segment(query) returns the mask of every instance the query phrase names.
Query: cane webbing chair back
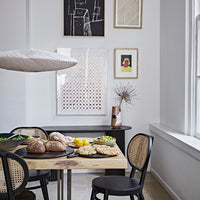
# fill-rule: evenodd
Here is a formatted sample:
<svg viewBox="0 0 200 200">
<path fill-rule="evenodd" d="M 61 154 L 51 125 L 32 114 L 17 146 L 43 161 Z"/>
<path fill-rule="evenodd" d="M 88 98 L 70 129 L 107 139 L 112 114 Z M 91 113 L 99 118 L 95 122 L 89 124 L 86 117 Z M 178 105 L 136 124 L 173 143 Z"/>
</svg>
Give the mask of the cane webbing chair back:
<svg viewBox="0 0 200 200">
<path fill-rule="evenodd" d="M 139 170 L 142 170 L 146 162 L 148 156 L 149 150 L 149 137 L 143 134 L 139 134 L 132 138 L 132 139 L 129 144 L 127 153 L 130 164 Z"/>
<path fill-rule="evenodd" d="M 11 180 L 12 185 L 12 189 L 15 190 L 22 184 L 24 177 L 24 172 L 22 166 L 16 161 L 12 159 L 8 158 L 8 163 L 9 169 Z M 0 193 L 7 193 L 7 190 L 5 176 L 3 172 L 3 165 L 1 161 L 0 166 L 0 181 L 1 179 L 0 186 Z"/>
<path fill-rule="evenodd" d="M 19 131 L 21 131 L 22 136 L 23 135 L 34 136 L 38 136 L 42 139 L 46 140 L 48 136 L 48 135 L 45 130 L 44 130 L 39 127 L 18 127 L 11 131 L 11 133 L 15 133 Z"/>
<path fill-rule="evenodd" d="M 134 200 L 134 196 L 138 196 L 138 200 L 144 200 L 143 191 L 142 192 L 143 189 L 146 173 L 149 160 L 153 143 L 153 137 L 149 135 L 143 133 L 139 133 L 133 137 L 130 141 L 127 150 L 127 155 L 129 163 L 132 167 L 131 172 L 129 177 L 125 176 L 114 175 L 97 177 L 98 178 L 93 179 L 92 184 L 92 191 L 90 200 L 97 200 L 97 194 L 99 193 L 103 193 L 104 195 L 104 200 L 108 200 L 108 196 L 110 195 L 119 196 L 129 196 L 131 200 Z M 140 177 L 135 178 L 135 173 L 136 171 L 140 171 L 139 175 Z"/>
<path fill-rule="evenodd" d="M 0 199 L 4 197 L 9 197 L 9 199 L 11 199 L 18 194 L 24 190 L 28 180 L 28 168 L 24 160 L 23 160 L 17 155 L 12 153 L 4 152 L 0 152 Z"/>
<path fill-rule="evenodd" d="M 49 198 L 47 186 L 48 182 L 47 177 L 48 179 L 50 170 L 31 170 L 30 169 L 29 174 L 28 182 L 32 182 L 39 181 L 39 184 L 35 184 L 32 186 L 25 187 L 27 188 L 25 189 L 32 190 L 40 188 L 42 189 L 42 193 L 43 193 L 44 200 L 49 200 Z M 36 136 L 40 136 L 40 139 L 42 139 L 46 140 L 48 137 L 48 135 L 46 131 L 39 127 L 17 127 L 11 131 L 11 133 L 15 133 L 19 131 L 21 131 L 22 136 L 23 135 Z"/>
</svg>

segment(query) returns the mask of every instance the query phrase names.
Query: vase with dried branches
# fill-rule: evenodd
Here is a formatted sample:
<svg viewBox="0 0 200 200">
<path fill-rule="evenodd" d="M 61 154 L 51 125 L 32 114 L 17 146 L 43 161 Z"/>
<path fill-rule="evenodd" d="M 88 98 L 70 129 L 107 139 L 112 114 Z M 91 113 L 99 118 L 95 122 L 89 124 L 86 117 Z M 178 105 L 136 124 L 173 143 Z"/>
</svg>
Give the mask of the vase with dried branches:
<svg viewBox="0 0 200 200">
<path fill-rule="evenodd" d="M 123 101 L 128 104 L 133 104 L 133 100 L 134 100 L 137 94 L 136 93 L 136 88 L 128 82 L 129 83 L 122 83 L 114 89 L 115 95 L 115 101 L 117 102 L 117 106 L 112 106 L 112 115 L 111 126 L 114 128 L 120 128 L 122 126 L 121 113 L 121 106 Z"/>
</svg>

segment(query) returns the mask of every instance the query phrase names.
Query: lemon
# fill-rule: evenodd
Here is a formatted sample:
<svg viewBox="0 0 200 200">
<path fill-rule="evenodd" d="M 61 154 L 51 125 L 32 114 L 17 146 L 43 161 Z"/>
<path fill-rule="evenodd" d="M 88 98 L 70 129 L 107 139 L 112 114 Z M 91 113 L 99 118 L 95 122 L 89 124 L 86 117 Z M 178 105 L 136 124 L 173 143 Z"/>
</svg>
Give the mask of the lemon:
<svg viewBox="0 0 200 200">
<path fill-rule="evenodd" d="M 80 147 L 83 146 L 83 140 L 79 138 L 75 138 L 74 140 L 74 144 Z"/>
<path fill-rule="evenodd" d="M 84 139 L 83 142 L 84 147 L 85 146 L 89 145 L 89 140 L 88 139 Z"/>
<path fill-rule="evenodd" d="M 75 138 L 73 142 L 74 142 L 74 145 L 78 139 L 81 139 L 79 138 Z"/>
</svg>

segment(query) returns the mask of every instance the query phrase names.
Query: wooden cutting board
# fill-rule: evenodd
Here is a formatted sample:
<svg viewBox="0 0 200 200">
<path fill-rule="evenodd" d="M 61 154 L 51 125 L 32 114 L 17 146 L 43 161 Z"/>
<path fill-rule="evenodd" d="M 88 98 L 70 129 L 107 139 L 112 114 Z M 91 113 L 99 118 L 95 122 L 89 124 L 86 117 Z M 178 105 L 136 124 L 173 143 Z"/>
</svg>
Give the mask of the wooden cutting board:
<svg viewBox="0 0 200 200">
<path fill-rule="evenodd" d="M 21 157 L 28 158 L 41 159 L 56 158 L 66 156 L 73 153 L 74 151 L 74 149 L 70 147 L 66 147 L 66 151 L 58 152 L 47 152 L 39 154 L 33 153 L 31 153 L 27 152 L 26 147 L 22 148 L 21 148 L 14 152 Z"/>
</svg>

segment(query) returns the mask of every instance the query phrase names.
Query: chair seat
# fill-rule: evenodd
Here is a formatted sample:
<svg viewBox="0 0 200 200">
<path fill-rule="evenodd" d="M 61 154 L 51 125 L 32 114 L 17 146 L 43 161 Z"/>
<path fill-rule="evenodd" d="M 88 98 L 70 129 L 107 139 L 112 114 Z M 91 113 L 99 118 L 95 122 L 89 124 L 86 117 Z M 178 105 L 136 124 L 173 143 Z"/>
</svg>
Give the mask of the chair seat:
<svg viewBox="0 0 200 200">
<path fill-rule="evenodd" d="M 36 181 L 40 180 L 40 179 L 45 177 L 46 179 L 49 175 L 49 170 L 29 170 L 29 181 L 28 179 L 29 182 Z"/>
<path fill-rule="evenodd" d="M 36 195 L 32 192 L 27 190 L 24 190 L 23 192 L 18 195 L 17 195 L 15 199 L 18 200 L 35 200 L 36 199 Z"/>
<path fill-rule="evenodd" d="M 131 195 L 131 194 L 139 192 L 142 188 L 142 187 L 143 186 L 139 185 L 139 181 L 136 179 L 124 176 L 119 176 L 115 175 L 117 176 L 104 176 L 96 178 L 93 180 L 92 185 L 93 189 L 104 194 L 106 190 L 110 195 L 122 195 L 120 196 L 127 195 Z"/>
</svg>

